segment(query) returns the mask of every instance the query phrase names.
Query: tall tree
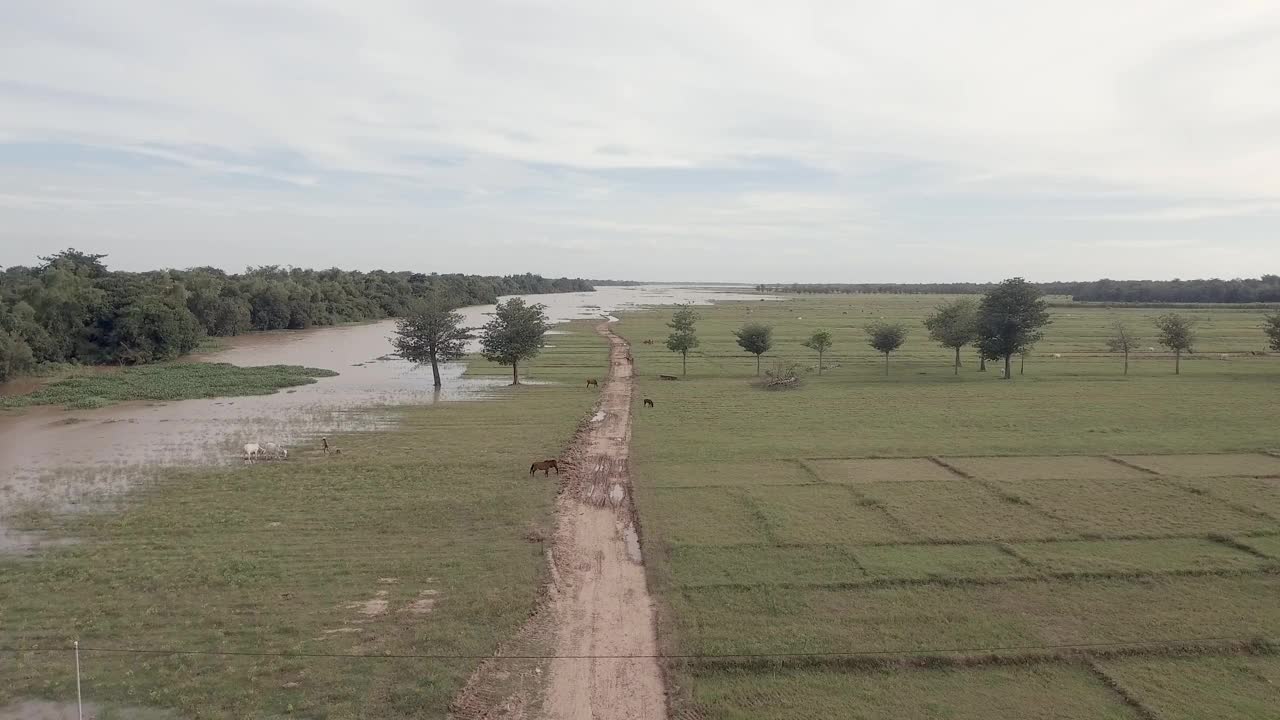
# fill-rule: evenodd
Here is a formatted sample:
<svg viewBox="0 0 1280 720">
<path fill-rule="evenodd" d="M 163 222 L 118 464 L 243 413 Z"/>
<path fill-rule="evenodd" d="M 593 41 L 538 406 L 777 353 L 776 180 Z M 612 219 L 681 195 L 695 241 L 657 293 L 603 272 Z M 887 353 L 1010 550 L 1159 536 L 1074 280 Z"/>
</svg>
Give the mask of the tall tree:
<svg viewBox="0 0 1280 720">
<path fill-rule="evenodd" d="M 513 385 L 519 385 L 518 365 L 522 361 L 536 357 L 545 344 L 545 334 L 550 326 L 542 304 L 527 305 L 523 299 L 517 297 L 496 305 L 494 316 L 482 329 L 480 337 L 482 355 L 489 361 L 511 366 L 513 370 Z"/>
<path fill-rule="evenodd" d="M 1013 278 L 1001 282 L 985 294 L 978 308 L 978 347 L 986 358 L 1004 358 L 1004 379 L 1011 379 L 1011 356 L 1030 350 L 1043 336 L 1042 328 L 1050 322 L 1047 304 L 1038 288 L 1022 278 Z"/>
<path fill-rule="evenodd" d="M 923 323 L 932 339 L 939 344 L 954 350 L 954 371 L 957 376 L 961 363 L 961 349 L 976 340 L 978 335 L 977 320 L 977 304 L 971 299 L 963 298 L 938 306 L 933 313 L 924 319 Z"/>
<path fill-rule="evenodd" d="M 1155 325 L 1159 333 L 1158 343 L 1170 349 L 1175 351 L 1175 374 L 1180 374 L 1180 357 L 1183 350 L 1192 351 L 1195 340 L 1194 327 L 1194 321 L 1177 313 L 1167 313 L 1156 318 Z"/>
<path fill-rule="evenodd" d="M 442 384 L 438 363 L 459 360 L 464 356 L 466 343 L 471 337 L 469 330 L 461 325 L 464 319 L 463 315 L 452 311 L 443 298 L 434 297 L 413 307 L 407 315 L 396 321 L 396 336 L 391 340 L 398 356 L 420 365 L 429 363 L 432 369 L 434 388 L 440 388 Z"/>
<path fill-rule="evenodd" d="M 1123 353 L 1124 359 L 1124 375 L 1128 375 L 1129 363 L 1129 353 L 1139 347 L 1141 339 L 1134 335 L 1123 322 L 1118 321 L 1113 326 L 1112 335 L 1107 341 L 1107 346 L 1110 351 Z"/>
<path fill-rule="evenodd" d="M 1269 340 L 1269 346 L 1272 351 L 1280 352 L 1280 309 L 1272 314 L 1268 314 L 1264 319 L 1264 332 L 1267 336 Z"/>
<path fill-rule="evenodd" d="M 697 348 L 700 344 L 695 331 L 695 324 L 698 317 L 696 313 L 688 304 L 678 305 L 668 325 L 673 331 L 666 340 L 666 347 L 672 352 L 680 353 L 682 357 L 682 375 L 687 375 L 687 356 L 690 351 Z"/>
<path fill-rule="evenodd" d="M 802 345 L 816 351 L 819 355 L 818 372 L 820 376 L 823 371 L 823 359 L 824 353 L 832 347 L 833 342 L 832 335 L 829 331 L 823 330 L 817 330 Z"/>
<path fill-rule="evenodd" d="M 740 329 L 734 332 L 738 344 L 744 351 L 754 354 L 757 359 L 757 371 L 755 375 L 759 376 L 761 357 L 763 353 L 771 349 L 772 345 L 772 328 L 759 323 L 747 323 Z"/>
<path fill-rule="evenodd" d="M 905 340 L 907 333 L 906 327 L 901 324 L 878 321 L 865 328 L 868 338 L 868 342 L 872 347 L 885 356 L 885 374 L 888 375 L 889 369 L 889 354 L 900 348 Z"/>
</svg>

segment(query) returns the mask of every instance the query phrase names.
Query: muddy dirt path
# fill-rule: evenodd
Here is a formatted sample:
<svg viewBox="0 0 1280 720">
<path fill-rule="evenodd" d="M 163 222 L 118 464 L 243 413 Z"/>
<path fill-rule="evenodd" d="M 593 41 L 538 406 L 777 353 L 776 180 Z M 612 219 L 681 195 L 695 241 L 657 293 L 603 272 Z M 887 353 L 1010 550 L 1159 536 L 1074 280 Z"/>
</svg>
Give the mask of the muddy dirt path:
<svg viewBox="0 0 1280 720">
<path fill-rule="evenodd" d="M 610 373 L 602 388 L 599 411 L 581 438 L 570 484 L 557 503 L 558 523 L 554 547 L 557 579 L 548 612 L 553 625 L 555 653 L 543 706 L 546 716 L 554 720 L 656 720 L 666 717 L 666 698 L 657 653 L 653 606 L 648 590 L 633 514 L 628 460 L 631 431 L 631 407 L 634 383 L 628 343 L 604 323 L 596 329 L 610 340 Z"/>
</svg>

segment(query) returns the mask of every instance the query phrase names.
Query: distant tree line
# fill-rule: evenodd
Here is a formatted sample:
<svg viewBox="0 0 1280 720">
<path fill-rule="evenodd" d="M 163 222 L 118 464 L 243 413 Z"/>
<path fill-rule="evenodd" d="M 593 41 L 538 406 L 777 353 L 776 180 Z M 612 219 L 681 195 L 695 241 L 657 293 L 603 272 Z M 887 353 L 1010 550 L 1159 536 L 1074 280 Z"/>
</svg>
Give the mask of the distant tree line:
<svg viewBox="0 0 1280 720">
<path fill-rule="evenodd" d="M 1069 296 L 1080 302 L 1155 303 L 1280 303 L 1280 275 L 1268 274 L 1255 279 L 1207 279 L 1162 281 L 1101 279 L 1095 281 L 1034 283 L 1040 292 L 1046 295 Z M 995 283 L 926 283 L 912 284 L 874 283 L 870 284 L 762 284 L 756 286 L 757 291 L 786 293 L 905 294 L 983 294 L 995 287 Z"/>
<path fill-rule="evenodd" d="M 36 267 L 14 266 L 0 271 L 0 380 L 49 363 L 138 364 L 176 358 L 194 349 L 204 336 L 230 336 L 253 330 L 297 329 L 402 316 L 418 303 L 431 298 L 449 307 L 494 303 L 500 295 L 589 291 L 594 287 L 582 279 L 550 279 L 535 275 L 488 276 L 384 271 L 308 270 L 275 266 L 251 267 L 239 275 L 209 267 L 141 272 L 111 271 L 103 262 L 104 256 L 70 249 L 41 259 Z"/>
</svg>

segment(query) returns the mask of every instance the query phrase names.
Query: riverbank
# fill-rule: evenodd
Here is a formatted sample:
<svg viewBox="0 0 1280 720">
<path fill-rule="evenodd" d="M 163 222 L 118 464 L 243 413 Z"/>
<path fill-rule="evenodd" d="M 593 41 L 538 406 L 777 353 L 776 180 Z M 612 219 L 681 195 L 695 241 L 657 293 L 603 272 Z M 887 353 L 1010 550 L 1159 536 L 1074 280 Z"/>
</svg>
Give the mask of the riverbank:
<svg viewBox="0 0 1280 720">
<path fill-rule="evenodd" d="M 170 709 L 185 717 L 306 716 L 440 717 L 476 663 L 464 656 L 487 655 L 529 616 L 545 571 L 542 539 L 548 537 L 557 479 L 527 474 L 530 461 L 558 455 L 598 397 L 577 381 L 607 371 L 607 345 L 584 323 L 573 323 L 528 370 L 529 386 L 498 389 L 499 402 L 436 404 L 395 409 L 395 430 L 330 436 L 341 455 L 323 455 L 317 447 L 296 448 L 287 462 L 163 470 L 119 499 L 111 511 L 73 514 L 27 513 L 16 528 L 75 541 L 43 552 L 37 560 L 0 556 L 0 606 L 6 610 L 0 646 L 28 648 L 0 667 L 0 707 L 26 699 L 74 699 L 75 684 L 62 648 L 81 640 L 85 698 L 108 706 L 145 705 Z M 197 651 L 189 655 L 105 652 L 118 648 Z"/>
</svg>

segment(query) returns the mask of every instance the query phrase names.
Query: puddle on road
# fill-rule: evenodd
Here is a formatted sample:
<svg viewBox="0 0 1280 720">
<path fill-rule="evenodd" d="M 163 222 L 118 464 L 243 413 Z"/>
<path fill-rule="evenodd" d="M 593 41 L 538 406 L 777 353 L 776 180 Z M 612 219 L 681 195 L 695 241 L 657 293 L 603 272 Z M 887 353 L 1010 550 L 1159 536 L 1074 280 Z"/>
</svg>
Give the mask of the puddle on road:
<svg viewBox="0 0 1280 720">
<path fill-rule="evenodd" d="M 308 330 L 256 333 L 224 339 L 228 348 L 190 360 L 248 365 L 291 364 L 336 370 L 340 375 L 270 395 L 176 401 L 122 403 L 99 409 L 67 411 L 55 406 L 0 413 L 0 534 L 5 532 L 4 516 L 33 506 L 70 511 L 126 491 L 146 480 L 154 467 L 240 463 L 244 443 L 274 441 L 287 448 L 316 442 L 319 436 L 393 428 L 396 415 L 384 408 L 447 401 L 480 401 L 499 398 L 508 381 L 505 376 L 462 377 L 466 365 L 454 362 L 441 367 L 445 388 L 435 391 L 430 371 L 390 356 L 394 320 Z M 530 301 L 543 303 L 552 322 L 603 317 L 626 307 L 755 298 L 725 290 L 665 287 L 603 288 L 597 292 L 526 296 Z M 486 322 L 493 306 L 461 308 L 467 326 L 477 327 Z M 41 383 L 38 378 L 0 385 L 0 394 L 29 392 Z M 0 541 L 0 553 L 21 543 Z"/>
<path fill-rule="evenodd" d="M 633 526 L 629 525 L 624 530 L 623 537 L 628 557 L 634 562 L 638 564 L 643 564 L 642 552 L 637 532 Z"/>
</svg>

